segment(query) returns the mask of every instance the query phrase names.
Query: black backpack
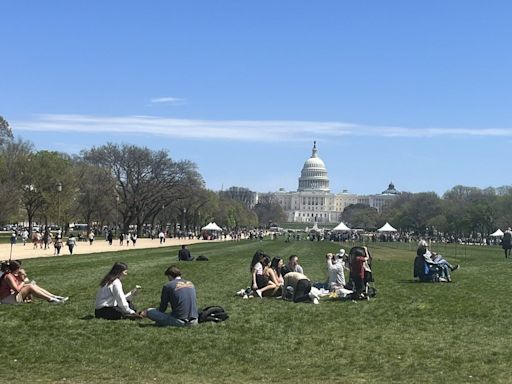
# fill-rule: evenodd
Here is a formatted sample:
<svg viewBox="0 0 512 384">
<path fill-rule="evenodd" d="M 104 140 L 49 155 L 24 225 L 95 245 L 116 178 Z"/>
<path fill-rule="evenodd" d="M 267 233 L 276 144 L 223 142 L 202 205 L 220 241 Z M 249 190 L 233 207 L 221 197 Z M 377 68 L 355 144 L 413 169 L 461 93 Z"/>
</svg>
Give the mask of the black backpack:
<svg viewBox="0 0 512 384">
<path fill-rule="evenodd" d="M 230 317 L 229 316 L 222 307 L 218 306 L 209 306 L 200 311 L 199 312 L 199 317 L 198 322 L 201 323 L 210 321 L 218 323 L 228 319 Z"/>
</svg>

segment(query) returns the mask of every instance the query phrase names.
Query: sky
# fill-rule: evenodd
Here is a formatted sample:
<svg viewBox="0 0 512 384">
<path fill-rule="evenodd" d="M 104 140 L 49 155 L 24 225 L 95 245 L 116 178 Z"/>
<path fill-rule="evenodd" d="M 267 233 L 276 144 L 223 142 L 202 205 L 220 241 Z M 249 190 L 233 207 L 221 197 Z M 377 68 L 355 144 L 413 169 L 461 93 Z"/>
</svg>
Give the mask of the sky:
<svg viewBox="0 0 512 384">
<path fill-rule="evenodd" d="M 36 150 L 53 150 L 72 154 L 111 142 L 167 150 L 172 159 L 195 161 L 209 189 L 218 190 L 238 185 L 260 192 L 297 189 L 302 164 L 309 158 L 314 141 L 327 168 L 332 192 L 347 191 L 360 194 L 382 193 L 392 181 L 398 190 L 413 192 L 433 191 L 441 195 L 454 186 L 496 187 L 512 184 L 508 171 L 512 140 L 512 51 L 510 47 L 512 2 L 469 0 L 367 0 L 363 1 L 333 0 L 269 0 L 247 1 L 234 0 L 198 1 L 62 0 L 44 1 L 0 1 L 0 114 L 11 124 L 15 137 L 32 141 Z"/>
</svg>

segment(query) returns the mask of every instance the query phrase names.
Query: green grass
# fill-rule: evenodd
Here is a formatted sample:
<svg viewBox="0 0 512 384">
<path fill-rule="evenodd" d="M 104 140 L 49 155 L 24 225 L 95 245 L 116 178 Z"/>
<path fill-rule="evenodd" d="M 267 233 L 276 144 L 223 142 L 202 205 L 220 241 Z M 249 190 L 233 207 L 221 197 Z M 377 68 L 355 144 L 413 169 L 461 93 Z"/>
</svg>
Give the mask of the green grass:
<svg viewBox="0 0 512 384">
<path fill-rule="evenodd" d="M 315 281 L 324 280 L 324 253 L 340 248 L 333 243 L 304 241 L 288 243 L 277 241 L 204 244 L 190 246 L 192 253 L 208 255 L 210 262 L 180 263 L 185 277 L 196 283 L 199 307 L 216 304 L 224 306 L 232 318 L 221 324 L 202 324 L 192 329 L 155 328 L 147 321 L 109 321 L 92 319 L 95 292 L 99 281 L 115 261 L 126 261 L 129 266 L 129 274 L 124 282 L 125 291 L 140 283 L 144 288 L 136 304 L 140 308 L 157 305 L 166 267 L 174 261 L 178 249 L 133 250 L 113 253 L 27 260 L 23 263 L 31 278 L 51 291 L 72 296 L 66 305 L 52 305 L 43 302 L 14 306 L 0 305 L 0 322 L 2 334 L 0 381 L 88 383 L 150 382 L 189 383 L 254 383 L 258 382 L 317 383 L 323 382 L 372 383 L 507 383 L 511 381 L 510 349 L 512 308 L 510 291 L 511 263 L 505 261 L 499 248 L 483 247 L 439 247 L 452 262 L 462 264 L 462 269 L 453 273 L 454 282 L 450 284 L 412 283 L 412 263 L 414 252 L 413 246 L 393 244 L 369 244 L 374 256 L 374 271 L 378 296 L 370 302 L 323 301 L 318 305 L 284 302 L 274 299 L 241 300 L 233 293 L 249 284 L 248 263 L 258 247 L 272 255 L 288 256 L 296 252 L 308 276 Z"/>
</svg>

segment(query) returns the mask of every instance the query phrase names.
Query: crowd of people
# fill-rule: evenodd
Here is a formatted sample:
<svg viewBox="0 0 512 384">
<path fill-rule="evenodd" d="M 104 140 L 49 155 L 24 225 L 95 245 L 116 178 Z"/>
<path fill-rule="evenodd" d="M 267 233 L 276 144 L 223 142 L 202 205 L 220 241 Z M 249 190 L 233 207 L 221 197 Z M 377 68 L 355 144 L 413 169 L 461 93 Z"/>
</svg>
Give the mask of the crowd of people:
<svg viewBox="0 0 512 384">
<path fill-rule="evenodd" d="M 321 296 L 348 297 L 352 299 L 368 299 L 371 295 L 368 288 L 373 279 L 371 268 L 372 257 L 367 247 L 353 247 L 347 255 L 343 248 L 337 253 L 328 253 L 325 258 L 326 262 L 326 281 L 313 283 L 305 274 L 297 255 L 291 255 L 285 264 L 283 259 L 277 256 L 272 258 L 262 251 L 257 251 L 250 262 L 251 284 L 249 288 L 241 290 L 236 294 L 244 298 L 257 297 L 275 297 L 296 302 L 312 302 L 317 305 Z M 345 275 L 347 271 L 349 278 L 347 284 Z"/>
</svg>

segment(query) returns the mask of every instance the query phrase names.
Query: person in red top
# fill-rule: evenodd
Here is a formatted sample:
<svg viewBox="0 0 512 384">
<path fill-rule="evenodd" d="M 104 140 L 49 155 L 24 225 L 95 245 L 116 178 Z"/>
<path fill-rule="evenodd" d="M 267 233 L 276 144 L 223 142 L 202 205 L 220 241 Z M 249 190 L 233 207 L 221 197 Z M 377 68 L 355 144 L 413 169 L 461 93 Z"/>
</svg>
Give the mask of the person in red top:
<svg viewBox="0 0 512 384">
<path fill-rule="evenodd" d="M 353 247 L 350 251 L 349 255 L 350 273 L 350 278 L 354 284 L 354 288 L 356 292 L 357 298 L 362 298 L 365 291 L 365 264 L 369 259 L 369 253 L 367 247 Z"/>
<path fill-rule="evenodd" d="M 0 277 L 0 304 L 13 304 L 22 303 L 26 298 L 31 296 L 54 303 L 64 303 L 69 298 L 54 295 L 35 284 L 34 282 L 30 283 L 25 283 L 20 273 L 21 266 L 19 262 L 15 261 L 10 261 L 10 262 L 2 264 L 2 271 L 3 273 Z"/>
</svg>

